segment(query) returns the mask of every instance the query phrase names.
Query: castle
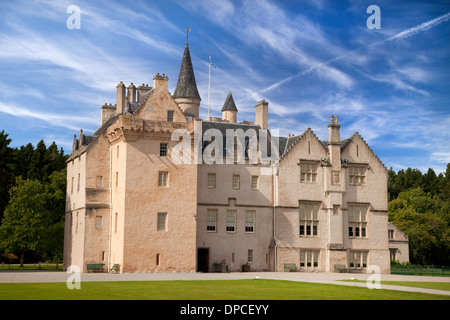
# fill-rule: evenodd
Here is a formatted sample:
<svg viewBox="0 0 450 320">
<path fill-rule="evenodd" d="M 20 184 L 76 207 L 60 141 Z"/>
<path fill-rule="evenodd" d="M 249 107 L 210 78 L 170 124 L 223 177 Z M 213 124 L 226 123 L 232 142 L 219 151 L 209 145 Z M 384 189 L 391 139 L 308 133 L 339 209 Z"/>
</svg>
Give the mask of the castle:
<svg viewBox="0 0 450 320">
<path fill-rule="evenodd" d="M 74 136 L 72 153 L 67 162 L 67 189 L 64 254 L 64 269 L 76 264 L 86 273 L 88 264 L 103 264 L 106 271 L 116 265 L 118 272 L 195 272 L 240 271 L 246 268 L 252 271 L 284 271 L 293 267 L 301 271 L 333 272 L 341 268 L 363 273 L 371 265 L 377 265 L 382 273 L 390 273 L 390 258 L 407 257 L 407 245 L 400 250 L 389 244 L 389 237 L 402 233 L 394 225 L 388 225 L 387 169 L 357 132 L 345 139 L 340 138 L 340 126 L 337 116 L 331 116 L 328 141 L 321 141 L 309 127 L 301 135 L 285 137 L 272 136 L 268 126 L 269 102 L 262 100 L 255 105 L 255 121 L 237 122 L 237 108 L 231 93 L 226 97 L 221 118 L 199 119 L 200 96 L 197 87 L 188 44 L 187 42 L 174 95 L 168 91 L 168 76 L 158 73 L 153 78 L 153 87 L 118 84 L 116 105 L 106 104 L 101 107 L 101 125 L 92 135 L 80 134 Z"/>
</svg>

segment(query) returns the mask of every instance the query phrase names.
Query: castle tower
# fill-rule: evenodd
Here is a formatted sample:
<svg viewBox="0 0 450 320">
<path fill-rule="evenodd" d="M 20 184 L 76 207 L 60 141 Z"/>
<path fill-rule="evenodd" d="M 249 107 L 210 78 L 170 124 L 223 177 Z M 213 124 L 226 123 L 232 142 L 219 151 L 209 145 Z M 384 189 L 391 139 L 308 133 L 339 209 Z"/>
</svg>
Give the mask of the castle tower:
<svg viewBox="0 0 450 320">
<path fill-rule="evenodd" d="M 238 110 L 237 109 L 233 98 L 231 92 L 229 92 L 222 109 L 222 120 L 225 120 L 231 123 L 236 123 L 237 121 L 237 114 Z"/>
<path fill-rule="evenodd" d="M 181 65 L 180 71 L 176 88 L 173 96 L 178 105 L 187 116 L 191 116 L 195 118 L 199 118 L 199 107 L 201 99 L 197 87 L 193 68 L 188 45 L 187 41 Z"/>
</svg>

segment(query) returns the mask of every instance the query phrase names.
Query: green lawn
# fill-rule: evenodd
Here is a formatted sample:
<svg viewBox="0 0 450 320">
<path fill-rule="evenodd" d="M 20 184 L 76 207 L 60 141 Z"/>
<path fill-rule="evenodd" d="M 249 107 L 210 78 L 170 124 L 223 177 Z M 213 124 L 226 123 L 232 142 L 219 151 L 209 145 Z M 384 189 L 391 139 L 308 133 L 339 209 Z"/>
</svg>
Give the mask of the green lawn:
<svg viewBox="0 0 450 320">
<path fill-rule="evenodd" d="M 424 282 L 402 281 L 381 281 L 380 284 L 391 285 L 406 286 L 411 287 L 428 288 L 428 289 L 443 290 L 450 291 L 450 282 Z M 367 281 L 361 280 L 342 280 L 340 281 L 355 282 L 365 282 Z"/>
<path fill-rule="evenodd" d="M 450 300 L 449 296 L 376 289 L 371 290 L 366 288 L 335 285 L 275 280 L 255 279 L 251 280 L 228 280 L 206 281 L 155 281 L 123 282 L 82 282 L 80 290 L 69 290 L 64 283 L 0 283 L 0 300 L 14 300 L 18 299 L 25 300 L 305 300 L 309 299 L 318 300 L 433 300 Z"/>
</svg>

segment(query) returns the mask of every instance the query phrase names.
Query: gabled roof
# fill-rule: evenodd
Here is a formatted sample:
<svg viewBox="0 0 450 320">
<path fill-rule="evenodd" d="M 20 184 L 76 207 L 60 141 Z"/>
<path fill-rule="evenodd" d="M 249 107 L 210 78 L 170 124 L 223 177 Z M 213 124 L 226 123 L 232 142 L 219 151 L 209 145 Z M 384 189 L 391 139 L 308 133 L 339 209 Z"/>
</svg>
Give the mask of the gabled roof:
<svg viewBox="0 0 450 320">
<path fill-rule="evenodd" d="M 324 148 L 326 151 L 327 149 L 327 143 L 324 143 L 324 141 L 319 140 L 317 136 L 315 134 L 310 128 L 307 128 L 303 133 L 299 135 L 286 138 L 287 137 L 281 137 L 279 138 L 280 144 L 280 155 L 281 159 L 285 157 L 293 148 L 305 135 L 307 132 L 311 132 L 311 133 Z"/>
<path fill-rule="evenodd" d="M 229 92 L 222 109 L 221 111 L 238 111 L 233 98 L 231 92 Z"/>
<path fill-rule="evenodd" d="M 187 42 L 186 45 L 181 65 L 180 71 L 176 88 L 173 97 L 176 98 L 196 98 L 201 99 L 197 88 L 193 67 L 189 49 Z"/>
</svg>

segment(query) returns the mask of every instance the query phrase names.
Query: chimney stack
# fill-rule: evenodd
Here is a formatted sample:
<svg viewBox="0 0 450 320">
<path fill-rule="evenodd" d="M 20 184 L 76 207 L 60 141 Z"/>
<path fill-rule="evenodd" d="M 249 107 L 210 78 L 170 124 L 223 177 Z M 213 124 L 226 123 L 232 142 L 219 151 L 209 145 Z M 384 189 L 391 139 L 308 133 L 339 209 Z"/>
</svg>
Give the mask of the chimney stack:
<svg viewBox="0 0 450 320">
<path fill-rule="evenodd" d="M 137 95 L 136 87 L 135 87 L 132 82 L 128 87 L 128 93 L 127 97 L 129 102 L 131 103 L 135 103 L 136 101 L 136 93 Z"/>
<path fill-rule="evenodd" d="M 159 88 L 160 87 L 167 90 L 168 88 L 168 77 L 164 74 L 160 75 L 158 72 L 153 78 L 154 83 L 153 87 L 155 88 Z"/>
<path fill-rule="evenodd" d="M 341 167 L 340 154 L 341 150 L 340 135 L 340 127 L 341 127 L 338 123 L 338 116 L 331 116 L 331 121 L 328 126 L 329 130 L 329 134 L 328 149 L 330 162 L 333 168 L 336 170 Z"/>
<path fill-rule="evenodd" d="M 125 108 L 126 103 L 127 103 L 126 99 L 125 90 L 126 89 L 125 86 L 122 81 L 117 85 L 117 100 L 116 113 L 121 114 L 122 114 Z"/>
<path fill-rule="evenodd" d="M 152 89 L 152 87 L 148 87 L 148 85 L 143 84 L 137 88 L 138 92 L 137 93 L 137 101 L 139 102 L 144 95 L 150 90 Z"/>
<path fill-rule="evenodd" d="M 260 100 L 255 106 L 255 125 L 259 125 L 262 129 L 268 129 L 268 104 L 269 103 L 264 100 Z"/>
<path fill-rule="evenodd" d="M 332 114 L 330 124 L 328 125 L 329 131 L 329 144 L 340 144 L 340 127 L 341 127 L 338 123 L 338 116 L 333 116 Z"/>
</svg>

